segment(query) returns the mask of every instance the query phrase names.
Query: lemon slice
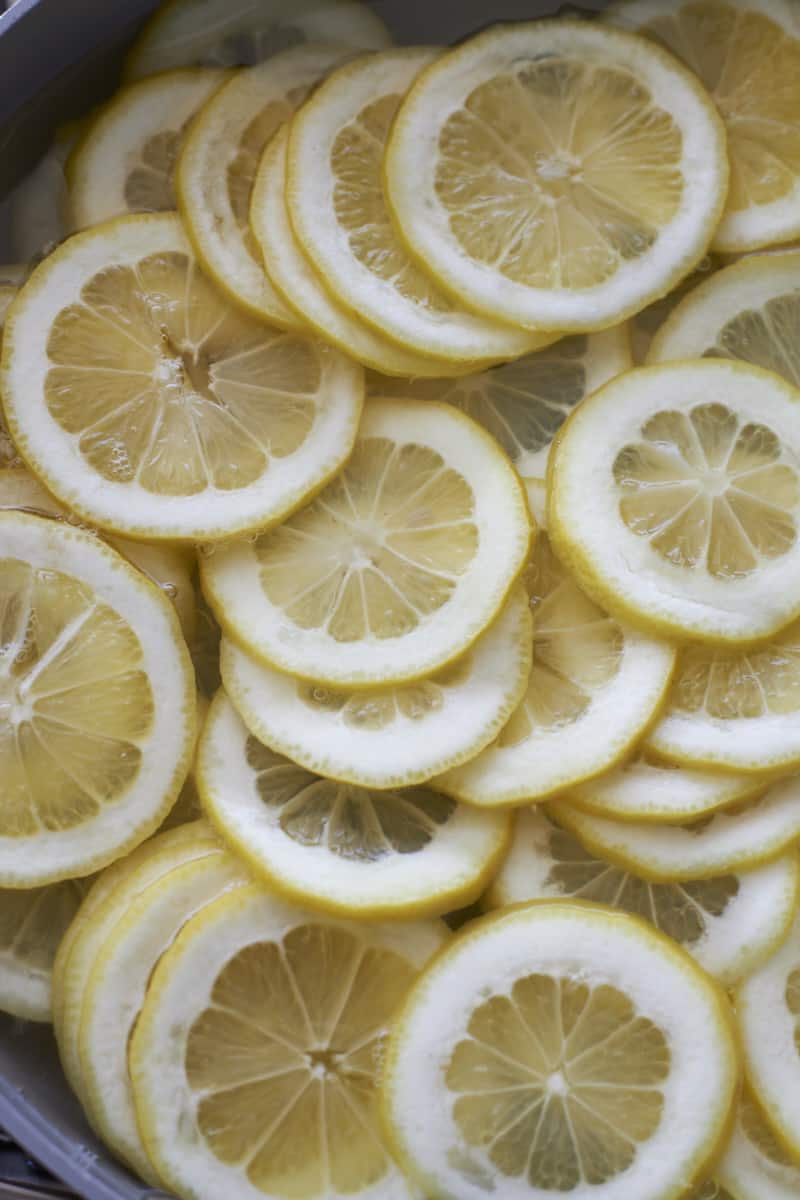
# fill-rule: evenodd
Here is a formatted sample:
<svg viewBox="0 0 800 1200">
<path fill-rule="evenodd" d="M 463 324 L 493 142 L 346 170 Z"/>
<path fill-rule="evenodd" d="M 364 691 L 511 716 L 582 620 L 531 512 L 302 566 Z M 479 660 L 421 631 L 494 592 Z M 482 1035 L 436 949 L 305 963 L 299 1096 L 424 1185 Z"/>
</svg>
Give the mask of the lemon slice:
<svg viewBox="0 0 800 1200">
<path fill-rule="evenodd" d="M 204 590 L 223 628 L 249 652 L 282 670 L 316 681 L 339 685 L 388 685 L 429 675 L 462 654 L 499 613 L 528 553 L 530 526 L 524 491 L 508 460 L 484 430 L 449 406 L 422 402 L 383 401 L 366 406 L 354 452 L 341 474 L 314 501 L 273 532 L 221 547 L 200 559 Z"/>
<path fill-rule="evenodd" d="M 800 608 L 800 541 L 796 527 L 800 512 L 800 392 L 766 371 L 736 362 L 693 361 L 643 368 L 620 377 L 583 402 L 564 426 L 552 464 L 548 514 L 554 547 L 589 593 L 615 613 L 648 630 L 715 643 L 738 643 L 771 635 L 791 622 Z"/>
<path fill-rule="evenodd" d="M 474 1200 L 493 1192 L 505 1200 L 532 1200 L 567 1192 L 576 1200 L 601 1195 L 607 1200 L 666 1200 L 684 1195 L 694 1179 L 702 1178 L 727 1131 L 729 1110 L 738 1084 L 738 1062 L 730 1011 L 723 993 L 681 948 L 647 924 L 628 915 L 572 901 L 524 905 L 472 923 L 435 958 L 412 989 L 389 1040 L 383 1087 L 384 1114 L 398 1160 L 427 1195 Z"/>
<path fill-rule="evenodd" d="M 180 66 L 230 67 L 257 63 L 286 48 L 302 42 L 317 42 L 377 49 L 389 43 L 391 39 L 379 17 L 366 5 L 353 0 L 252 0 L 168 0 L 147 23 L 131 50 L 126 65 L 126 77 L 136 78 Z"/>
<path fill-rule="evenodd" d="M 328 46 L 300 46 L 285 52 L 256 67 L 238 72 L 203 109 L 185 143 L 177 170 L 177 190 L 182 217 L 202 263 L 219 286 L 254 315 L 288 328 L 305 328 L 303 318 L 283 302 L 266 275 L 260 248 L 250 229 L 249 218 L 252 190 L 260 158 L 270 139 L 323 76 L 348 53 L 345 48 Z"/>
<path fill-rule="evenodd" d="M 436 674 L 404 686 L 356 691 L 336 690 L 288 676 L 253 660 L 227 639 L 222 645 L 222 673 L 227 693 L 251 732 L 268 746 L 310 770 L 335 779 L 371 788 L 402 787 L 422 782 L 473 757 L 500 732 L 524 694 L 531 665 L 532 628 L 526 593 L 516 586 L 498 619 L 477 641 L 470 652 Z"/>
<path fill-rule="evenodd" d="M 471 761 L 440 776 L 436 783 L 449 795 L 479 806 L 509 805 L 548 795 L 608 770 L 624 758 L 654 717 L 666 693 L 674 665 L 674 649 L 616 621 L 583 593 L 555 556 L 546 532 L 540 530 L 523 575 L 534 619 L 533 662 L 526 693 L 514 714 L 494 742 Z M 530 508 L 538 519 L 542 517 L 542 485 L 528 482 Z"/>
<path fill-rule="evenodd" d="M 151 583 L 92 535 L 49 520 L 8 511 L 0 513 L 0 587 L 3 634 L 0 656 L 0 778 L 4 779 L 0 809 L 0 885 L 28 888 L 92 873 L 137 844 L 155 830 L 174 802 L 187 772 L 194 739 L 195 705 L 191 665 L 173 608 Z"/>
<path fill-rule="evenodd" d="M 2 392 L 10 431 L 27 462 L 58 499 L 82 518 L 118 533 L 144 539 L 215 539 L 280 520 L 337 471 L 351 450 L 362 402 L 362 369 L 311 337 L 288 334 L 236 312 L 199 271 L 176 215 L 150 214 L 121 218 L 71 238 L 36 270 L 12 308 L 4 332 Z"/>
<path fill-rule="evenodd" d="M 12 272 L 16 273 L 17 268 L 0 267 L 0 353 L 2 349 L 3 328 L 7 313 L 18 292 L 20 283 L 24 281 L 24 272 L 17 278 Z M 0 469 L 19 466 L 21 462 L 18 453 L 6 427 L 0 406 Z"/>
<path fill-rule="evenodd" d="M 399 111 L 386 152 L 386 188 L 391 211 L 412 251 L 451 292 L 485 315 L 523 327 L 577 332 L 606 327 L 626 318 L 671 289 L 703 257 L 725 204 L 728 175 L 724 127 L 706 92 L 680 62 L 646 41 L 595 23 L 559 19 L 501 26 L 474 37 L 430 65 L 413 87 Z"/>
<path fill-rule="evenodd" d="M 638 822 L 677 823 L 691 822 L 729 805 L 751 798 L 764 790 L 765 784 L 762 778 L 729 772 L 695 770 L 662 761 L 655 761 L 640 753 L 629 762 L 605 774 L 569 788 L 569 802 L 583 810 L 601 817 Z"/>
<path fill-rule="evenodd" d="M 613 6 L 608 15 L 621 24 L 636 29 L 661 43 L 696 73 L 716 103 L 725 123 L 730 164 L 730 188 L 724 214 L 714 235 L 713 248 L 729 252 L 756 248 L 800 236 L 800 121 L 796 101 L 796 82 L 800 67 L 800 20 L 792 0 L 638 0 Z"/>
<path fill-rule="evenodd" d="M 325 911 L 375 919 L 442 914 L 477 900 L 508 849 L 511 835 L 510 818 L 456 804 L 429 786 L 383 790 L 363 788 L 318 776 L 267 747 L 252 735 L 222 692 L 214 701 L 200 744 L 197 769 L 197 783 L 205 811 L 226 840 L 251 867 L 290 899 Z"/>
<path fill-rule="evenodd" d="M 415 1194 L 392 1163 L 379 1124 L 377 1098 L 378 1073 L 389 1026 L 412 981 L 446 935 L 440 922 L 363 924 L 312 915 L 252 885 L 221 898 L 190 920 L 156 969 L 131 1045 L 130 1066 L 139 1121 L 148 1151 L 169 1188 L 179 1195 L 210 1196 L 235 1195 L 240 1200 L 355 1198 L 362 1200 L 411 1200 Z"/>
<path fill-rule="evenodd" d="M 228 77 L 224 71 L 194 69 L 167 72 L 121 89 L 90 124 L 70 156 L 66 167 L 72 216 L 75 228 L 83 228 L 129 213 L 176 209 L 174 185 L 175 165 L 190 122 L 200 108 Z"/>
<path fill-rule="evenodd" d="M 10 197 L 8 214 L 11 246 L 17 261 L 27 264 L 35 264 L 63 240 L 71 230 L 72 221 L 65 172 L 65 163 L 80 131 L 80 125 L 73 123 L 58 130 L 53 142 L 33 169 L 25 175 Z"/>
<path fill-rule="evenodd" d="M 385 203 L 382 176 L 384 146 L 401 98 L 421 70 L 438 56 L 438 50 L 414 48 L 363 57 L 337 70 L 298 111 L 290 126 L 286 196 L 291 222 L 302 248 L 335 298 L 382 334 L 419 354 L 436 356 L 467 365 L 477 360 L 514 358 L 551 342 L 553 337 L 522 332 L 475 315 L 446 297 L 411 259 L 400 242 Z"/>
<path fill-rule="evenodd" d="M 518 816 L 512 848 L 486 896 L 489 908 L 500 908 L 530 900 L 559 900 L 570 898 L 604 904 L 646 919 L 689 951 L 705 969 L 728 989 L 762 965 L 784 940 L 793 921 L 800 897 L 800 860 L 794 850 L 766 866 L 740 874 L 733 873 L 686 883 L 652 883 L 589 852 L 571 833 L 558 827 L 539 809 L 529 809 Z"/>
<path fill-rule="evenodd" d="M 738 870 L 747 871 L 773 860 L 786 851 L 800 836 L 800 782 L 793 777 L 768 787 L 761 797 L 747 800 L 685 825 L 654 824 L 612 820 L 583 812 L 564 800 L 553 803 L 552 813 L 556 820 L 576 835 L 593 852 L 654 882 L 693 881 Z"/>
<path fill-rule="evenodd" d="M 251 882 L 244 868 L 230 855 L 222 851 L 176 867 L 130 900 L 128 906 L 98 950 L 85 986 L 78 1035 L 82 1077 L 86 1099 L 96 1130 L 110 1148 L 136 1169 L 149 1165 L 138 1128 L 127 1063 L 129 1040 L 139 1017 L 152 971 L 186 922 L 222 894 Z"/>
<path fill-rule="evenodd" d="M 739 1102 L 733 1134 L 724 1154 L 716 1168 L 716 1176 L 727 1189 L 732 1200 L 794 1200 L 800 1191 L 800 1163 L 789 1155 L 768 1125 L 749 1092 L 745 1089 Z"/>
<path fill-rule="evenodd" d="M 18 891 L 0 890 L 0 1009 L 17 1017 L 38 1022 L 52 1021 L 51 986 L 53 964 L 60 941 L 76 912 L 88 885 L 86 880 L 70 880 L 44 887 Z"/>
<path fill-rule="evenodd" d="M 424 356 L 402 348 L 377 332 L 334 298 L 312 267 L 295 237 L 286 208 L 286 167 L 288 143 L 288 126 L 283 126 L 263 152 L 254 185 L 250 210 L 251 229 L 262 251 L 266 271 L 276 290 L 287 305 L 322 337 L 367 366 L 388 375 L 422 377 L 448 375 L 459 368 L 445 360 Z"/>
<path fill-rule="evenodd" d="M 661 329 L 673 311 L 688 294 L 704 282 L 724 264 L 720 256 L 709 253 L 701 260 L 696 269 L 684 278 L 671 292 L 652 303 L 635 315 L 628 324 L 630 330 L 631 348 L 634 364 L 643 365 L 647 360 L 652 345 Z"/>
</svg>

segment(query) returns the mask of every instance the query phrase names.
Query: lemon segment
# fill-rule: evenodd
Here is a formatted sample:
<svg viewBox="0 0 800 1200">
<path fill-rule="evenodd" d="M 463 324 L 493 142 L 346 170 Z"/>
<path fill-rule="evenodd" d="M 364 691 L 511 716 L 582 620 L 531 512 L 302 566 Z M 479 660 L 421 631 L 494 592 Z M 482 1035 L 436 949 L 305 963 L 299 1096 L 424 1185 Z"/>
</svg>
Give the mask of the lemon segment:
<svg viewBox="0 0 800 1200">
<path fill-rule="evenodd" d="M 313 1199 L 412 1200 L 414 1193 L 392 1163 L 379 1126 L 376 1097 L 379 1067 L 389 1026 L 413 979 L 446 935 L 439 922 L 365 924 L 320 917 L 285 903 L 256 885 L 225 895 L 189 921 L 157 967 L 131 1042 L 130 1066 L 138 1116 L 147 1148 L 167 1186 L 178 1195 L 211 1196 L 234 1194 L 241 1200 Z"/>
<path fill-rule="evenodd" d="M 748 1090 L 745 1090 L 740 1098 L 733 1135 L 716 1169 L 716 1175 L 734 1200 L 794 1200 L 800 1188 L 800 1162 L 792 1158 L 770 1128 Z"/>
<path fill-rule="evenodd" d="M 511 822 L 504 814 L 488 814 L 454 803 L 429 786 L 376 790 L 340 783 L 313 773 L 267 747 L 251 734 L 223 692 L 214 701 L 200 744 L 197 772 L 198 786 L 205 811 L 223 837 L 257 874 L 293 901 L 331 912 L 374 919 L 438 915 L 477 900 L 509 847 Z"/>
<path fill-rule="evenodd" d="M 314 501 L 274 531 L 221 547 L 200 559 L 204 590 L 224 630 L 249 653 L 283 671 L 330 685 L 384 686 L 430 675 L 466 651 L 497 616 L 527 556 L 531 531 L 524 491 L 511 465 L 485 431 L 451 407 L 434 403 L 386 401 L 366 405 L 354 453 L 341 473 Z"/>
<path fill-rule="evenodd" d="M 390 51 L 356 60 L 338 69 L 299 110 L 290 124 L 286 193 L 290 221 L 302 248 L 335 298 L 386 337 L 419 354 L 440 357 L 468 366 L 477 360 L 515 358 L 552 341 L 552 336 L 531 334 L 478 317 L 444 295 L 410 257 L 398 237 L 386 204 L 382 176 L 384 147 L 404 93 L 422 69 L 438 56 L 438 49 L 416 48 Z"/>
<path fill-rule="evenodd" d="M 18 891 L 0 890 L 0 1009 L 22 1019 L 46 1023 L 52 1021 L 52 969 L 59 943 L 79 907 L 89 881 L 70 880 L 45 887 Z"/>
<path fill-rule="evenodd" d="M 405 241 L 445 288 L 488 317 L 526 328 L 577 332 L 604 328 L 628 317 L 671 289 L 704 256 L 726 198 L 728 171 L 723 123 L 696 78 L 671 56 L 644 40 L 597 23 L 558 19 L 493 27 L 427 65 L 399 110 L 386 151 L 385 180 L 390 208 Z"/>
<path fill-rule="evenodd" d="M 235 311 L 199 270 L 176 215 L 148 214 L 120 218 L 71 238 L 35 271 L 9 313 L 4 333 L 2 385 L 8 427 L 25 460 L 59 500 L 85 520 L 119 534 L 147 540 L 215 539 L 280 520 L 339 469 L 354 441 L 363 395 L 362 369 L 313 338 L 284 332 Z"/>
<path fill-rule="evenodd" d="M 729 1111 L 737 1089 L 739 1067 L 730 1011 L 725 996 L 684 950 L 642 921 L 606 908 L 574 902 L 528 903 L 472 923 L 433 960 L 412 989 L 391 1035 L 384 1074 L 384 1116 L 398 1160 L 425 1193 L 449 1200 L 477 1200 L 491 1190 L 509 1200 L 568 1193 L 578 1200 L 601 1194 L 609 1200 L 665 1200 L 684 1195 L 693 1181 L 704 1177 L 727 1132 Z"/>
<path fill-rule="evenodd" d="M 732 873 L 685 883 L 653 883 L 590 852 L 573 834 L 551 821 L 541 809 L 530 809 L 518 815 L 512 848 L 486 896 L 488 908 L 503 908 L 526 901 L 576 899 L 603 904 L 645 919 L 691 953 L 706 970 L 729 989 L 763 964 L 785 939 L 795 916 L 800 898 L 800 859 L 794 850 L 767 865 L 744 873 Z"/>
</svg>

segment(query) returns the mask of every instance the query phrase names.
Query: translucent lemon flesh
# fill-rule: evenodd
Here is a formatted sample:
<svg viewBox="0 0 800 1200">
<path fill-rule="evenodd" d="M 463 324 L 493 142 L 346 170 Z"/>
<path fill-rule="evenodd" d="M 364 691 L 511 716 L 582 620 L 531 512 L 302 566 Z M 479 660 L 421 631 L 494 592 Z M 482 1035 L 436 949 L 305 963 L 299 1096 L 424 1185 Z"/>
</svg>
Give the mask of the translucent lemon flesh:
<svg viewBox="0 0 800 1200">
<path fill-rule="evenodd" d="M 800 386 L 800 292 L 794 290 L 771 298 L 761 308 L 744 310 L 726 322 L 719 332 L 714 345 L 705 351 L 705 356 L 738 359 L 775 372 L 795 386 Z"/>
<path fill-rule="evenodd" d="M 800 628 L 796 624 L 764 646 L 745 651 L 731 652 L 696 645 L 682 650 L 669 698 L 667 712 L 702 715 L 715 720 L 730 721 L 791 714 L 800 710 Z"/>
</svg>

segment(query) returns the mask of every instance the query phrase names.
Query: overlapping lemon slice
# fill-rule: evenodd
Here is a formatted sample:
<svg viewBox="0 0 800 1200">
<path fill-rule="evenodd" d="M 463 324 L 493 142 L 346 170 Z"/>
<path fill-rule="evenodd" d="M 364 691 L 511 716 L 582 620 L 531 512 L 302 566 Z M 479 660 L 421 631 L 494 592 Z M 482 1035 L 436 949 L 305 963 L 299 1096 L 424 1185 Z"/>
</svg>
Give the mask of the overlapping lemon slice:
<svg viewBox="0 0 800 1200">
<path fill-rule="evenodd" d="M 709 253 L 701 260 L 696 269 L 687 276 L 668 294 L 644 308 L 628 322 L 633 360 L 636 365 L 642 365 L 647 361 L 651 346 L 657 335 L 673 311 L 689 293 L 705 281 L 722 266 L 724 261 L 720 256 Z"/>
<path fill-rule="evenodd" d="M 408 245 L 445 286 L 483 314 L 530 329 L 599 330 L 623 319 L 668 291 L 704 257 L 726 198 L 728 173 L 724 128 L 711 100 L 696 78 L 674 58 L 646 41 L 599 24 L 560 19 L 499 26 L 471 39 L 431 64 L 409 92 L 398 114 L 386 153 L 386 187 L 391 210 Z"/>
<path fill-rule="evenodd" d="M 413 988 L 390 1039 L 384 1078 L 384 1112 L 397 1157 L 427 1195 L 476 1200 L 490 1192 L 509 1200 L 523 1200 L 568 1193 L 577 1200 L 601 1194 L 609 1200 L 665 1200 L 684 1195 L 694 1180 L 703 1179 L 728 1130 L 728 1113 L 738 1085 L 738 1062 L 730 1011 L 725 996 L 685 951 L 643 921 L 605 908 L 572 901 L 525 904 L 470 924 L 430 965 Z"/>
<path fill-rule="evenodd" d="M 127 59 L 126 76 L 133 79 L 180 66 L 232 67 L 257 63 L 284 49 L 305 42 L 329 43 L 371 49 L 383 47 L 391 40 L 386 28 L 371 7 L 356 0 L 254 0 L 170 0 L 162 5 L 141 32 Z"/>
<path fill-rule="evenodd" d="M 186 69 L 167 72 L 139 82 L 119 91 L 90 124 L 71 154 L 67 164 L 69 199 L 74 227 L 80 229 L 127 213 L 175 210 L 174 172 L 181 146 L 192 118 L 227 77 L 224 71 L 205 69 Z"/>
<path fill-rule="evenodd" d="M 786 938 L 800 899 L 800 860 L 794 849 L 774 862 L 751 871 L 721 875 L 686 883 L 652 883 L 593 854 L 571 833 L 558 827 L 539 809 L 530 809 L 518 815 L 512 848 L 486 896 L 489 908 L 501 908 L 526 901 L 573 898 L 602 904 L 643 917 L 690 952 L 705 969 L 729 988 L 763 964 Z"/>
<path fill-rule="evenodd" d="M 331 912 L 375 919 L 441 914 L 473 902 L 481 894 L 509 847 L 511 831 L 510 817 L 459 805 L 428 785 L 378 790 L 335 781 L 313 773 L 267 747 L 249 731 L 223 692 L 213 702 L 198 751 L 197 781 L 204 808 L 223 837 L 249 865 L 279 891 L 300 903 Z"/>
<path fill-rule="evenodd" d="M 0 267 L 0 353 L 2 349 L 3 328 L 7 312 L 16 296 L 20 285 L 24 280 L 26 272 L 24 268 L 13 266 L 9 267 Z M 21 460 L 6 427 L 0 406 L 0 469 L 21 465 Z"/>
<path fill-rule="evenodd" d="M 466 365 L 479 360 L 513 358 L 549 343 L 554 337 L 526 333 L 472 314 L 459 302 L 448 299 L 409 255 L 399 239 L 385 202 L 382 173 L 385 143 L 402 97 L 421 70 L 437 57 L 438 50 L 417 48 L 393 51 L 362 58 L 337 70 L 298 111 L 290 126 L 286 194 L 291 223 L 304 251 L 336 299 L 387 337 L 419 354 L 438 356 Z"/>
<path fill-rule="evenodd" d="M 175 215 L 149 214 L 120 218 L 73 237 L 37 268 L 11 309 L 4 333 L 2 387 L 8 426 L 23 456 L 57 498 L 82 518 L 114 532 L 146 539 L 215 539 L 281 519 L 338 470 L 353 445 L 363 394 L 362 368 L 314 338 L 287 333 L 241 314 L 202 275 Z"/>
<path fill-rule="evenodd" d="M 800 1188 L 800 1161 L 790 1155 L 771 1129 L 749 1091 L 745 1090 L 740 1098 L 733 1134 L 724 1154 L 717 1165 L 715 1173 L 720 1185 L 728 1189 L 721 1197 L 729 1196 L 732 1200 L 794 1200 Z"/>
<path fill-rule="evenodd" d="M 776 633 L 797 615 L 800 590 L 800 392 L 770 373 L 739 362 L 709 361 L 677 362 L 630 372 L 607 385 L 577 408 L 564 427 L 553 458 L 548 513 L 554 547 L 587 590 L 610 610 L 644 628 L 676 637 L 718 643 L 740 643 Z"/>
<path fill-rule="evenodd" d="M 53 963 L 60 942 L 79 906 L 89 881 L 69 880 L 42 888 L 0 891 L 0 1010 L 30 1021 L 49 1022 L 52 1018 L 51 989 Z"/>
<path fill-rule="evenodd" d="M 190 921 L 157 967 L 132 1039 L 130 1064 L 138 1116 L 145 1144 L 167 1186 L 178 1195 L 213 1196 L 232 1194 L 243 1200 L 311 1199 L 410 1200 L 415 1194 L 391 1160 L 380 1125 L 376 1093 L 387 1032 L 414 978 L 445 937 L 445 927 L 437 922 L 363 924 L 322 917 L 283 902 L 255 885 L 222 897 Z"/>
<path fill-rule="evenodd" d="M 369 402 L 362 418 L 355 450 L 343 471 L 317 498 L 274 531 L 218 548 L 200 560 L 204 590 L 223 628 L 250 653 L 287 672 L 329 685 L 384 686 L 428 676 L 462 654 L 498 615 L 526 558 L 531 533 L 524 491 L 510 463 L 483 429 L 447 404 L 397 401 Z"/>
<path fill-rule="evenodd" d="M 800 234 L 800 115 L 797 108 L 796 80 L 800 69 L 800 18 L 792 0 L 631 0 L 612 6 L 609 15 L 622 26 L 635 29 L 665 46 L 695 72 L 715 101 L 725 123 L 731 170 L 729 193 L 725 210 L 713 242 L 715 249 L 729 252 L 756 248 L 796 237 Z"/>
</svg>

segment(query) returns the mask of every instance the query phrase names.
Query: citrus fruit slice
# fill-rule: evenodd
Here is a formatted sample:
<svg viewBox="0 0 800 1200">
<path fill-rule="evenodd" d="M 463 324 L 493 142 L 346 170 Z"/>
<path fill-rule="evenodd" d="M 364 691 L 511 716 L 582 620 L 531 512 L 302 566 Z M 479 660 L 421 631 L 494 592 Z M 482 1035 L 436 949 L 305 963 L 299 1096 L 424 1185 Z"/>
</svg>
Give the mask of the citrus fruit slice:
<svg viewBox="0 0 800 1200">
<path fill-rule="evenodd" d="M 674 650 L 665 643 L 651 639 L 611 617 L 584 594 L 554 554 L 547 533 L 540 529 L 523 574 L 534 622 L 532 667 L 524 698 L 496 740 L 472 760 L 440 776 L 436 783 L 449 795 L 479 806 L 511 805 L 551 794 L 605 771 L 621 761 L 654 718 L 668 688 L 674 664 Z M 528 496 L 534 516 L 541 517 L 543 486 L 528 483 Z"/>
<path fill-rule="evenodd" d="M 746 1088 L 739 1101 L 733 1134 L 724 1154 L 717 1165 L 715 1173 L 721 1185 L 727 1188 L 731 1200 L 794 1200 L 800 1190 L 800 1162 L 791 1157 L 770 1128 L 749 1092 Z"/>
<path fill-rule="evenodd" d="M 249 652 L 282 670 L 319 682 L 358 686 L 404 682 L 432 673 L 462 654 L 496 617 L 525 561 L 530 539 L 530 524 L 524 491 L 510 463 L 482 428 L 446 404 L 386 401 L 367 404 L 353 455 L 339 476 L 312 502 L 277 529 L 250 540 L 217 547 L 200 561 L 204 589 L 222 627 Z"/>
<path fill-rule="evenodd" d="M 608 15 L 627 27 L 635 29 L 662 44 L 695 72 L 714 99 L 725 123 L 730 170 L 730 187 L 724 213 L 712 240 L 715 249 L 729 252 L 756 248 L 800 236 L 800 117 L 796 102 L 796 82 L 800 67 L 800 20 L 792 0 L 646 0 L 633 0 L 614 6 Z"/>
<path fill-rule="evenodd" d="M 79 907 L 89 881 L 69 880 L 42 888 L 15 891 L 3 889 L 0 893 L 0 1009 L 17 1017 L 38 1022 L 52 1021 L 51 986 L 53 962 L 61 939 Z"/>
<path fill-rule="evenodd" d="M 523 327 L 578 332 L 616 324 L 671 289 L 704 256 L 725 202 L 728 174 L 723 124 L 702 86 L 677 60 L 645 40 L 596 23 L 560 19 L 498 26 L 470 39 L 432 63 L 413 86 L 398 113 L 386 151 L 385 179 L 389 206 L 406 243 L 446 288 L 486 316 Z"/>
<path fill-rule="evenodd" d="M 420 783 L 475 756 L 499 733 L 524 695 L 531 664 L 532 625 L 525 591 L 516 586 L 499 617 L 474 644 L 472 650 L 438 673 L 405 686 L 355 691 L 332 689 L 288 676 L 252 659 L 227 639 L 222 646 L 222 673 L 226 691 L 250 731 L 273 750 L 322 775 L 368 788 L 402 787 Z"/>
<path fill-rule="evenodd" d="M 318 916 L 283 902 L 257 885 L 235 891 L 211 904 L 187 924 L 157 967 L 131 1042 L 130 1065 L 138 1116 L 147 1149 L 169 1188 L 178 1194 L 205 1197 L 234 1194 L 241 1200 L 345 1196 L 366 1200 L 410 1200 L 414 1194 L 392 1162 L 379 1125 L 376 1094 L 387 1030 L 413 979 L 447 934 L 439 921 L 369 925 Z"/>
<path fill-rule="evenodd" d="M 36 270 L 13 306 L 5 328 L 3 352 L 3 395 L 8 426 L 24 458 L 55 496 L 80 517 L 118 533 L 148 540 L 218 538 L 280 520 L 338 470 L 353 445 L 362 399 L 362 368 L 313 338 L 283 332 L 237 312 L 200 272 L 175 214 L 145 214 L 121 218 L 72 237 Z"/>
<path fill-rule="evenodd" d="M 254 0 L 168 0 L 147 23 L 131 50 L 126 65 L 126 77 L 136 78 L 180 66 L 230 67 L 257 63 L 286 48 L 302 42 L 329 43 L 377 50 L 391 41 L 384 24 L 370 7 L 355 0 Z"/>
<path fill-rule="evenodd" d="M 426 1193 L 448 1200 L 477 1200 L 491 1191 L 507 1200 L 533 1200 L 567 1192 L 576 1200 L 601 1195 L 608 1200 L 665 1200 L 684 1195 L 694 1179 L 702 1179 L 728 1130 L 728 1116 L 738 1083 L 738 1061 L 730 1011 L 724 994 L 680 947 L 641 920 L 601 907 L 571 901 L 523 905 L 472 923 L 434 958 L 410 992 L 390 1037 L 384 1073 L 383 1111 L 397 1159 Z"/>
<path fill-rule="evenodd" d="M 327 46 L 300 46 L 277 55 L 264 64 L 236 73 L 200 113 L 184 145 L 177 171 L 178 198 L 183 220 L 202 264 L 220 287 L 256 317 L 267 319 L 287 328 L 304 328 L 303 318 L 287 306 L 275 290 L 265 272 L 261 250 L 250 229 L 249 216 L 253 186 L 261 155 L 271 138 L 322 77 L 347 54 L 346 48 Z"/>
<path fill-rule="evenodd" d="M 518 815 L 512 848 L 486 896 L 489 908 L 501 908 L 531 900 L 577 899 L 599 903 L 645 918 L 687 950 L 728 989 L 764 963 L 787 936 L 800 900 L 800 860 L 794 850 L 767 865 L 740 874 L 732 873 L 686 883 L 652 883 L 591 853 L 569 831 L 559 828 L 539 809 L 530 809 Z"/>
<path fill-rule="evenodd" d="M 11 246 L 16 259 L 21 263 L 34 264 L 61 242 L 71 230 L 71 217 L 65 171 L 65 163 L 81 127 L 76 122 L 57 130 L 54 140 L 34 168 L 25 175 L 10 197 L 8 214 Z"/>
<path fill-rule="evenodd" d="M 780 771 L 800 765 L 800 733 L 796 716 L 800 708 L 800 621 L 795 623 L 769 641 L 749 649 L 729 651 L 701 645 L 689 646 L 679 652 L 678 664 L 665 711 L 647 737 L 646 744 L 655 753 L 682 764 L 759 773 Z"/>
<path fill-rule="evenodd" d="M 78 1036 L 84 1094 L 97 1132 L 116 1154 L 137 1169 L 149 1164 L 138 1128 L 127 1063 L 128 1044 L 143 1003 L 152 972 L 185 923 L 203 907 L 231 889 L 252 882 L 245 870 L 232 856 L 222 851 L 176 867 L 130 900 L 128 906 L 98 950 L 85 985 Z"/>
<path fill-rule="evenodd" d="M 523 477 L 544 477 L 553 439 L 572 409 L 588 395 L 632 365 L 628 327 L 624 325 L 601 333 L 567 337 L 544 349 L 457 379 L 390 379 L 368 376 L 368 395 L 441 400 L 454 405 L 482 424 L 497 439 Z"/>
<path fill-rule="evenodd" d="M 800 392 L 770 373 L 748 365 L 720 360 L 680 362 L 635 370 L 611 382 L 577 408 L 563 428 L 552 463 L 548 517 L 555 549 L 586 590 L 613 612 L 650 631 L 715 643 L 737 643 L 769 636 L 789 623 L 800 609 L 800 541 L 797 530 L 800 496 L 797 462 L 800 454 Z"/>
<path fill-rule="evenodd" d="M 356 314 L 337 301 L 327 289 L 303 252 L 291 226 L 286 205 L 286 167 L 288 143 L 288 126 L 283 126 L 263 152 L 254 185 L 250 210 L 251 229 L 261 249 L 268 277 L 286 304 L 321 336 L 365 365 L 385 374 L 421 378 L 451 374 L 455 370 L 463 370 L 444 360 L 417 354 L 394 343 L 367 324 Z"/>
<path fill-rule="evenodd" d="M 251 734 L 223 692 L 213 702 L 198 751 L 197 782 L 204 809 L 223 837 L 254 870 L 290 899 L 325 911 L 375 919 L 437 915 L 473 902 L 481 894 L 509 847 L 512 823 L 505 814 L 486 813 L 451 801 L 429 786 L 383 790 L 363 788 L 318 776 L 267 747 Z"/>
<path fill-rule="evenodd" d="M 643 365 L 647 360 L 653 342 L 672 312 L 691 291 L 709 278 L 723 263 L 721 257 L 709 253 L 701 261 L 695 270 L 688 275 L 668 294 L 652 303 L 635 315 L 628 324 L 630 330 L 631 346 L 633 360 L 636 365 Z"/>
<path fill-rule="evenodd" d="M 0 609 L 3 633 L 0 654 L 0 778 L 4 779 L 0 809 L 0 885 L 29 888 L 93 872 L 135 846 L 156 829 L 174 802 L 187 772 L 194 741 L 195 703 L 191 665 L 172 606 L 151 583 L 92 535 L 53 521 L 9 511 L 0 513 Z"/>
<path fill-rule="evenodd" d="M 169 71 L 121 89 L 101 110 L 88 127 L 70 155 L 66 168 L 72 217 L 76 230 L 116 217 L 137 212 L 174 210 L 177 206 L 174 188 L 174 172 L 181 146 L 192 118 L 227 77 L 226 72 L 204 69 Z"/>
<path fill-rule="evenodd" d="M 7 312 L 16 296 L 20 285 L 24 278 L 24 269 L 19 269 L 22 273 L 17 278 L 16 273 L 18 268 L 12 267 L 0 267 L 0 353 L 2 349 L 3 328 Z M 21 460 L 6 427 L 0 406 L 0 469 L 21 466 Z"/>
<path fill-rule="evenodd" d="M 746 871 L 776 859 L 800 838 L 800 781 L 791 778 L 768 787 L 761 797 L 744 801 L 686 825 L 622 822 L 584 813 L 563 799 L 552 804 L 552 814 L 557 821 L 575 834 L 591 851 L 654 882 L 691 881 L 739 870 Z"/>
<path fill-rule="evenodd" d="M 398 237 L 385 203 L 382 178 L 384 144 L 402 97 L 419 72 L 439 54 L 438 50 L 417 48 L 392 51 L 361 58 L 335 71 L 296 114 L 290 126 L 287 165 L 286 197 L 292 226 L 302 248 L 336 299 L 387 337 L 416 352 L 467 364 L 477 360 L 513 358 L 550 342 L 554 337 L 525 333 L 475 315 L 444 296 L 408 255 Z"/>
</svg>

